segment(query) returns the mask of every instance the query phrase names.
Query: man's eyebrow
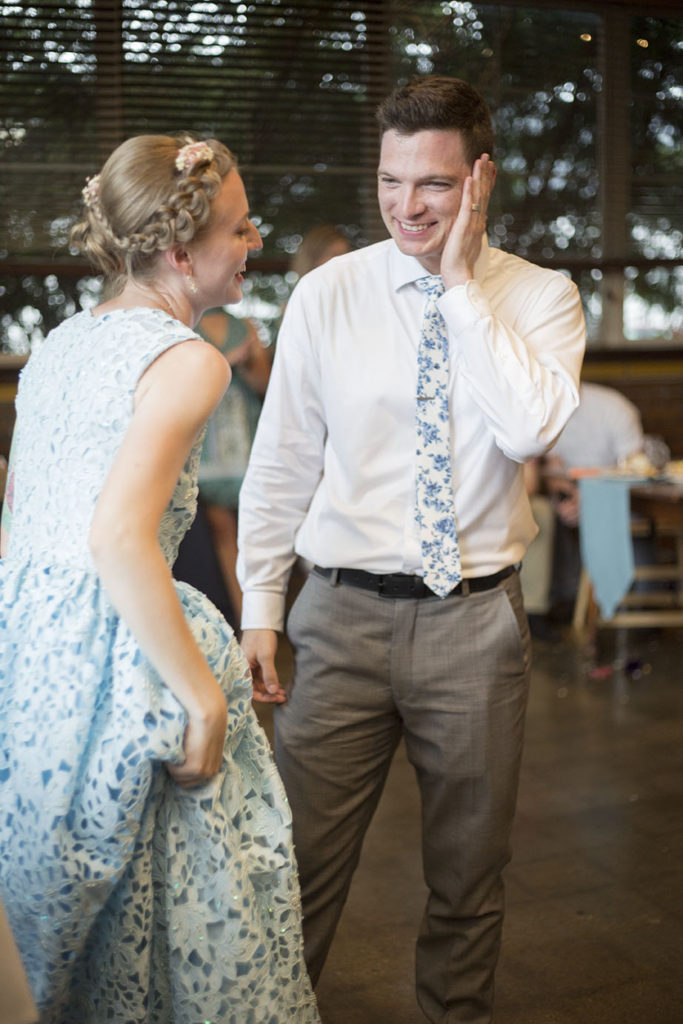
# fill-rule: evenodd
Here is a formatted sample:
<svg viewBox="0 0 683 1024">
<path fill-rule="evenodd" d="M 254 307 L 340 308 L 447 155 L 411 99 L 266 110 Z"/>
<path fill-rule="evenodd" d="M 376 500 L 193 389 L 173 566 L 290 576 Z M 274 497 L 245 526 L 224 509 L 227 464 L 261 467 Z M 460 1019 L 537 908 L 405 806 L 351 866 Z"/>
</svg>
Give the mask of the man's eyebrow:
<svg viewBox="0 0 683 1024">
<path fill-rule="evenodd" d="M 450 183 L 454 183 L 458 181 L 461 176 L 454 172 L 434 172 L 426 174 L 415 180 L 414 184 L 422 184 L 437 180 L 442 180 Z M 400 176 L 400 172 L 395 173 L 380 166 L 377 171 L 378 176 L 383 175 L 394 178 Z"/>
<path fill-rule="evenodd" d="M 452 182 L 458 181 L 459 176 L 457 173 L 451 172 L 445 172 L 440 171 L 427 174 L 418 179 L 418 182 L 425 182 L 432 181 L 437 179 Z"/>
</svg>

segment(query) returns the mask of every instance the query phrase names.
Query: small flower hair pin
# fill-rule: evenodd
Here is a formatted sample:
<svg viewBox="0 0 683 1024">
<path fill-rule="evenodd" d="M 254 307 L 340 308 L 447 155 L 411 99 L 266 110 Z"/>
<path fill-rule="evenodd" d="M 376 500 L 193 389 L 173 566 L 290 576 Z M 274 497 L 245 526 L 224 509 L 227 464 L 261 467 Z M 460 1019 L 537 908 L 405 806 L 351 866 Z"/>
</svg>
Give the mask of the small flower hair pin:
<svg viewBox="0 0 683 1024">
<path fill-rule="evenodd" d="M 182 172 L 186 172 L 191 169 L 194 165 L 200 161 L 211 161 L 214 156 L 213 150 L 205 141 L 198 141 L 186 145 L 181 148 L 176 155 L 175 163 L 176 169 Z"/>
<path fill-rule="evenodd" d="M 82 190 L 82 195 L 84 202 L 87 207 L 93 207 L 98 202 L 101 177 L 97 174 L 88 178 L 85 185 Z"/>
</svg>

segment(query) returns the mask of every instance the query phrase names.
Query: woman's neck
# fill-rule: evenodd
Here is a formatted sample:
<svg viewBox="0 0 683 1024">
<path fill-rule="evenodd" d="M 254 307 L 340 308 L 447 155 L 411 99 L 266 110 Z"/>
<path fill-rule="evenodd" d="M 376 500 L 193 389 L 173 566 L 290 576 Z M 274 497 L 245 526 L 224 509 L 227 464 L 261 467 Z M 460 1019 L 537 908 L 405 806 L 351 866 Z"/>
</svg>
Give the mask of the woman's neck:
<svg viewBox="0 0 683 1024">
<path fill-rule="evenodd" d="M 152 281 L 148 284 L 129 279 L 119 294 L 99 304 L 94 311 L 95 315 L 99 315 L 119 309 L 128 309 L 138 307 L 157 308 L 162 310 L 188 326 L 194 326 L 196 318 L 189 302 L 186 297 L 175 292 L 165 282 L 158 280 Z"/>
</svg>

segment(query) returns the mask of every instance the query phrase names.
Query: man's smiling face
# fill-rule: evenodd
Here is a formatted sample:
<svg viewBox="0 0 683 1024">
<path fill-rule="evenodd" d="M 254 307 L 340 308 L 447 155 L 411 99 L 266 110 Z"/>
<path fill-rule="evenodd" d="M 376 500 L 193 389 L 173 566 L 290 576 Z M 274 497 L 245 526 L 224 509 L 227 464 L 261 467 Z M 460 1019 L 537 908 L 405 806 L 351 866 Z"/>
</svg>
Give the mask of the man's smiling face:
<svg viewBox="0 0 683 1024">
<path fill-rule="evenodd" d="M 417 258 L 429 273 L 439 274 L 441 257 L 447 239 L 460 207 L 463 181 L 473 172 L 465 158 L 460 133 L 455 130 L 424 130 L 411 135 L 402 135 L 390 129 L 382 137 L 378 176 L 378 200 L 384 222 L 401 252 Z"/>
</svg>

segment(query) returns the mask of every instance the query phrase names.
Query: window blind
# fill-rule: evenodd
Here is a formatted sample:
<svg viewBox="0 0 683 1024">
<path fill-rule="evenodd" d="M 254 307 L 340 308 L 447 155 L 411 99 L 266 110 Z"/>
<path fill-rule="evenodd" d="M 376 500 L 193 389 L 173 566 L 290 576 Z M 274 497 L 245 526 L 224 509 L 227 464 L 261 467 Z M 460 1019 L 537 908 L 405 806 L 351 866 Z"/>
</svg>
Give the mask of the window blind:
<svg viewBox="0 0 683 1024">
<path fill-rule="evenodd" d="M 355 245 L 385 236 L 374 199 L 377 140 L 373 109 L 395 82 L 415 74 L 440 73 L 465 77 L 483 92 L 494 112 L 500 173 L 488 222 L 492 242 L 534 260 L 568 269 L 580 280 L 590 321 L 598 335 L 602 313 L 601 276 L 614 267 L 666 313 L 678 303 L 683 207 L 681 203 L 681 19 L 670 5 L 650 5 L 644 17 L 641 4 L 570 2 L 561 5 L 410 0 L 88 0 L 6 3 L 0 2 L 3 30 L 0 39 L 2 117 L 0 159 L 0 308 L 5 328 L 22 303 L 43 298 L 41 317 L 62 312 L 65 279 L 83 276 L 85 269 L 67 250 L 68 231 L 86 175 L 93 174 L 118 142 L 133 134 L 185 130 L 222 139 L 238 157 L 253 211 L 264 237 L 264 253 L 252 263 L 266 276 L 283 273 L 305 230 L 325 221 L 341 225 Z M 45 294 L 44 278 L 55 273 L 61 284 Z"/>
</svg>

